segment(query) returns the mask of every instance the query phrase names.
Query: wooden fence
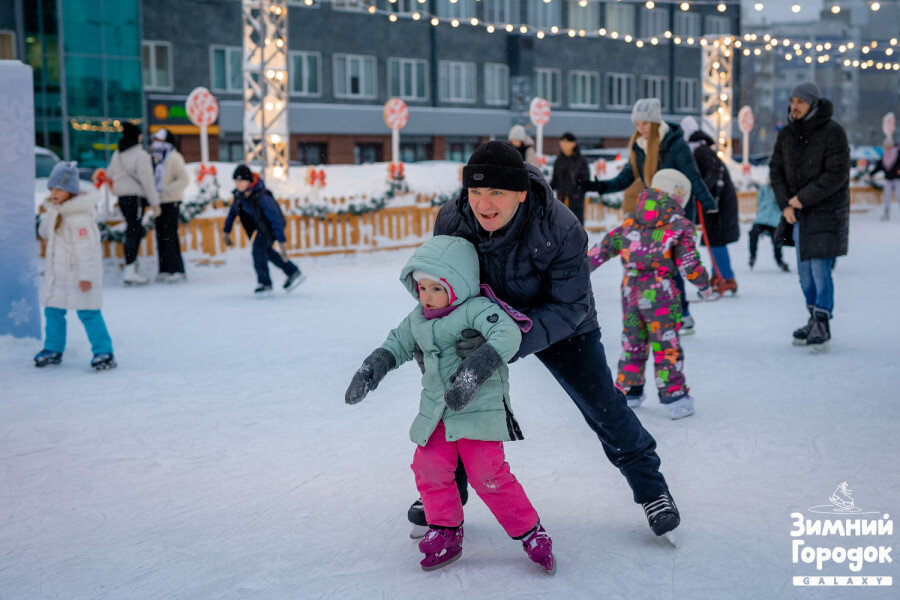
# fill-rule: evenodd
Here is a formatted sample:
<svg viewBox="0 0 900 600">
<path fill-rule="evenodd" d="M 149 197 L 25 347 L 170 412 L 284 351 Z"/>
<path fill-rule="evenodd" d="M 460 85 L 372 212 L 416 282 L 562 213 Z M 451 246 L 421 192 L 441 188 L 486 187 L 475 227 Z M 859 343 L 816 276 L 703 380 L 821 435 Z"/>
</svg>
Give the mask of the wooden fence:
<svg viewBox="0 0 900 600">
<path fill-rule="evenodd" d="M 430 206 L 427 198 L 419 198 L 416 205 L 388 208 L 360 215 L 343 214 L 314 217 L 287 215 L 285 233 L 289 252 L 296 256 L 311 256 L 361 252 L 417 246 L 430 235 L 439 208 Z M 200 217 L 180 226 L 181 250 L 199 252 L 210 260 L 226 251 L 222 230 L 225 216 Z M 604 232 L 608 223 L 621 221 L 623 217 L 621 209 L 613 209 L 596 202 L 585 202 L 586 230 L 593 232 Z M 875 188 L 851 188 L 851 204 L 854 210 L 881 203 L 881 191 Z M 756 210 L 756 192 L 742 192 L 738 194 L 741 220 L 751 221 Z M 105 242 L 104 256 L 123 257 L 123 249 L 121 243 Z M 140 255 L 152 255 L 155 251 L 155 235 L 146 236 L 140 247 Z M 238 221 L 234 226 L 233 239 L 238 247 L 247 247 L 248 241 Z M 279 201 L 286 210 L 291 206 L 290 202 Z M 109 221 L 109 226 L 115 226 L 121 222 Z"/>
</svg>

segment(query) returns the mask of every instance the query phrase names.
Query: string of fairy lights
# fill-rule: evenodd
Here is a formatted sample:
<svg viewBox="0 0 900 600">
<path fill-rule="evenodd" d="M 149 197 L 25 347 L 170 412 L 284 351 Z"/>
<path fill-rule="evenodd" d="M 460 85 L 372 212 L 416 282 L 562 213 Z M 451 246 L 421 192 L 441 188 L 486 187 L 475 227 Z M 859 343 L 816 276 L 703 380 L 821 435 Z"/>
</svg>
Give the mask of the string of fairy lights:
<svg viewBox="0 0 900 600">
<path fill-rule="evenodd" d="M 696 36 L 683 36 L 669 30 L 653 35 L 642 37 L 604 27 L 594 29 L 563 27 L 556 25 L 540 27 L 525 23 L 493 22 L 474 17 L 460 18 L 441 16 L 427 10 L 426 0 L 388 0 L 383 4 L 389 8 L 379 8 L 373 0 L 303 0 L 303 5 L 312 6 L 318 3 L 331 2 L 341 7 L 362 10 L 374 15 L 385 16 L 391 23 L 406 20 L 428 23 L 432 26 L 448 25 L 453 28 L 468 27 L 480 28 L 488 33 L 505 32 L 532 35 L 539 40 L 554 37 L 560 37 L 616 40 L 640 48 L 652 47 L 667 43 L 696 48 L 710 44 L 727 46 L 725 53 L 728 57 L 732 52 L 737 56 L 759 56 L 765 53 L 773 53 L 778 59 L 788 63 L 822 64 L 836 62 L 846 68 L 879 71 L 900 71 L 900 65 L 897 61 L 898 38 L 875 40 L 865 43 L 858 41 L 834 42 L 752 33 L 742 35 Z M 741 0 L 617 0 L 616 4 L 629 4 L 643 7 L 649 10 L 664 9 L 672 5 L 682 12 L 689 12 L 696 6 L 716 6 L 717 12 L 726 16 L 741 10 Z M 824 8 L 837 15 L 843 10 L 842 3 L 834 0 L 825 0 Z M 879 12 L 886 3 L 866 0 L 868 10 Z M 759 12 L 766 10 L 766 2 L 755 2 L 751 8 Z M 601 0 L 577 0 L 578 6 L 584 8 Z M 800 4 L 792 3 L 791 11 L 798 14 L 802 9 Z M 567 0 L 540 0 L 545 4 Z M 453 6 L 461 0 L 446 0 Z M 402 7 L 409 8 L 409 12 L 399 11 Z M 489 0 L 474 0 L 479 3 Z"/>
</svg>

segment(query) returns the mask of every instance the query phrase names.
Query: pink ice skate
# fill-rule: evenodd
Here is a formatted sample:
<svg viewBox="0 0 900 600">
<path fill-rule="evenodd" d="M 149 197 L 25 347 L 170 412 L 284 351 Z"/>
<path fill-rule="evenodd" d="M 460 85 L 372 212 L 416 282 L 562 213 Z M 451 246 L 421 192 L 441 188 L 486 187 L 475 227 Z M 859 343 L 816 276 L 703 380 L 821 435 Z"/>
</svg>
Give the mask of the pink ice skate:
<svg viewBox="0 0 900 600">
<path fill-rule="evenodd" d="M 539 522 L 535 529 L 530 532 L 522 539 L 523 547 L 531 560 L 540 565 L 546 570 L 548 574 L 554 574 L 556 570 L 556 565 L 555 558 L 552 552 L 552 540 L 543 527 Z"/>
<path fill-rule="evenodd" d="M 445 566 L 457 560 L 461 555 L 464 532 L 462 526 L 455 528 L 430 528 L 423 539 L 419 543 L 419 550 L 426 555 L 420 563 L 424 571 L 431 571 Z"/>
</svg>

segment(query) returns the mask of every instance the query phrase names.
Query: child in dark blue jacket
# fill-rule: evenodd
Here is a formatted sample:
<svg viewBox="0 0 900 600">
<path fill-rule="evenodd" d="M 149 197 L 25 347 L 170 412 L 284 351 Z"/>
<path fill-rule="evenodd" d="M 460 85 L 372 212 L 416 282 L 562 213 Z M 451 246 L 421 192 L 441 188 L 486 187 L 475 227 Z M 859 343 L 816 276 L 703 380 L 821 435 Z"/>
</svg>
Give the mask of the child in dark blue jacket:
<svg viewBox="0 0 900 600">
<path fill-rule="evenodd" d="M 304 281 L 305 277 L 297 266 L 289 259 L 284 231 L 285 219 L 278 204 L 259 176 L 253 173 L 247 165 L 237 165 L 233 175 L 235 187 L 233 194 L 234 199 L 224 225 L 225 242 L 227 246 L 233 246 L 231 232 L 235 218 L 240 218 L 242 226 L 249 238 L 253 237 L 252 254 L 259 285 L 253 292 L 258 298 L 271 294 L 272 283 L 267 262 L 271 262 L 285 273 L 287 277 L 282 287 L 289 292 Z M 275 251 L 272 247 L 276 242 L 280 251 Z"/>
</svg>

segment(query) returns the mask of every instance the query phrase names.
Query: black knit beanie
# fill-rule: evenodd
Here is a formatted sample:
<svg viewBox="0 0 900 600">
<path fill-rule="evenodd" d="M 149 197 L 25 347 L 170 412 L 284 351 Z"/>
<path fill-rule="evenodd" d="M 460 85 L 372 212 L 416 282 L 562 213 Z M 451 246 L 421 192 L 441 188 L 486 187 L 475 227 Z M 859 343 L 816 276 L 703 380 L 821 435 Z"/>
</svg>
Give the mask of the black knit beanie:
<svg viewBox="0 0 900 600">
<path fill-rule="evenodd" d="M 491 141 L 482 145 L 474 151 L 462 172 L 463 188 L 490 188 L 514 191 L 527 191 L 529 187 L 529 173 L 517 149 L 506 141 Z"/>
<path fill-rule="evenodd" d="M 122 136 L 118 144 L 119 151 L 124 151 L 138 144 L 142 131 L 141 127 L 129 121 L 124 121 L 122 124 Z"/>
<path fill-rule="evenodd" d="M 235 180 L 253 181 L 253 173 L 247 165 L 241 164 L 236 167 L 233 173 L 232 179 Z"/>
</svg>

